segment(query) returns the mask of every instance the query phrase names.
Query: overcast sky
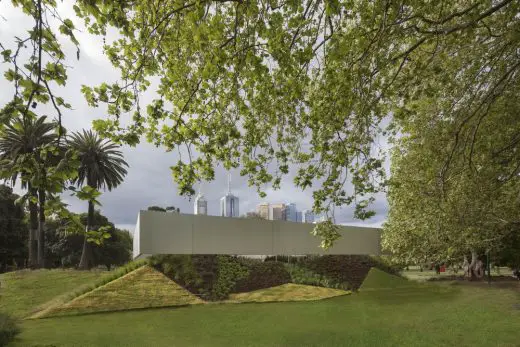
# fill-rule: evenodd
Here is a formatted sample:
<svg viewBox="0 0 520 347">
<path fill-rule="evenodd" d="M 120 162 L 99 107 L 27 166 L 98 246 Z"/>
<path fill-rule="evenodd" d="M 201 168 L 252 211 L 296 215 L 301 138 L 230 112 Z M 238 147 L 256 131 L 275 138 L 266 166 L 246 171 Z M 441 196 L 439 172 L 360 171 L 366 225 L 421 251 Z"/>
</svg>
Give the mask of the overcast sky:
<svg viewBox="0 0 520 347">
<path fill-rule="evenodd" d="M 176 151 L 167 153 L 161 148 L 143 142 L 135 148 L 123 147 L 122 150 L 130 167 L 124 183 L 111 192 L 104 192 L 100 200 L 102 213 L 119 227 L 133 231 L 138 211 L 152 205 L 179 207 L 182 213 L 193 213 L 193 202 L 179 196 L 169 168 L 179 159 Z M 80 44 L 81 54 L 80 61 L 76 60 L 75 48 L 62 36 L 58 38 L 63 42 L 69 65 L 67 86 L 60 89 L 60 95 L 73 106 L 73 110 L 65 110 L 63 121 L 65 127 L 71 131 L 91 128 L 91 121 L 104 116 L 102 108 L 89 108 L 80 92 L 80 88 L 83 84 L 92 86 L 106 81 L 111 82 L 117 79 L 118 75 L 102 52 L 102 40 L 85 32 L 81 22 L 75 18 L 69 4 L 60 3 L 60 12 L 64 18 L 69 17 L 81 31 L 76 34 Z M 312 208 L 312 190 L 304 191 L 293 186 L 291 175 L 286 177 L 280 190 L 266 189 L 267 197 L 261 200 L 254 188 L 249 188 L 245 178 L 240 177 L 237 172 L 231 172 L 231 191 L 240 198 L 240 213 L 243 214 L 254 209 L 257 204 L 264 201 L 271 202 L 294 202 L 299 210 Z M 13 8 L 10 1 L 0 1 L 0 42 L 10 48 L 15 48 L 14 36 L 24 37 L 26 29 L 34 25 L 29 17 L 23 15 L 19 9 Z M 202 190 L 208 201 L 208 214 L 217 215 L 219 211 L 219 199 L 227 192 L 227 172 L 221 167 L 217 169 L 215 181 L 202 184 Z M 380 226 L 386 218 L 387 210 L 387 203 L 384 195 L 379 195 L 373 206 L 377 214 L 372 219 L 362 222 L 353 219 L 351 207 L 336 211 L 336 222 L 341 224 L 375 226 Z M 0 108 L 13 96 L 13 86 L 0 77 Z M 74 212 L 86 212 L 86 203 L 64 194 L 63 198 Z M 38 106 L 37 113 L 56 116 L 48 106 Z M 10 65 L 0 63 L 1 76 Z M 143 101 L 150 100 L 154 95 L 145 95 Z M 386 141 L 381 140 L 380 146 L 387 147 Z"/>
</svg>

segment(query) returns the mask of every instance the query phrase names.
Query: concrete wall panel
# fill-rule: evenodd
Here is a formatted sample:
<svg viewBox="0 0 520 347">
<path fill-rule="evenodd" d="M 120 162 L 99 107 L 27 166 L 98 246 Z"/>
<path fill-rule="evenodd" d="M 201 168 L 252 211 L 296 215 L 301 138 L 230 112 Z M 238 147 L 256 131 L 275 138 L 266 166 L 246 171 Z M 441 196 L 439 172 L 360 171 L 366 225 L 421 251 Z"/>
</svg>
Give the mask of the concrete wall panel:
<svg viewBox="0 0 520 347">
<path fill-rule="evenodd" d="M 262 254 L 267 249 L 271 249 L 273 244 L 272 235 L 272 226 L 264 221 L 260 220 L 206 216 L 199 218 L 195 215 L 193 226 L 193 254 Z"/>
<path fill-rule="evenodd" d="M 376 255 L 380 254 L 380 229 L 344 226 L 340 226 L 342 236 L 331 249 L 325 251 L 319 247 L 320 240 L 310 234 L 314 224 L 222 217 L 159 212 L 155 211 L 141 211 L 138 217 L 134 239 L 134 258 L 157 254 L 227 254 L 252 255 L 331 254 L 367 254 Z"/>
</svg>

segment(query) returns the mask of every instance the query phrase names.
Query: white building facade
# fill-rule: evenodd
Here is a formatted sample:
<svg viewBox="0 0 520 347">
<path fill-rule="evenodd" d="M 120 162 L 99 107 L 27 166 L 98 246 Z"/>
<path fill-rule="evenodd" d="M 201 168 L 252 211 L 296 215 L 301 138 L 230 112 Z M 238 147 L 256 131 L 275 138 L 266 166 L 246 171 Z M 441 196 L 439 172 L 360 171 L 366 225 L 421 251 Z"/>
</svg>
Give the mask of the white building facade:
<svg viewBox="0 0 520 347">
<path fill-rule="evenodd" d="M 208 203 L 204 196 L 204 195 L 199 192 L 195 200 L 194 207 L 194 214 L 199 215 L 207 215 L 208 213 Z"/>
<path fill-rule="evenodd" d="M 232 193 L 228 192 L 225 196 L 221 198 L 220 203 L 220 215 L 224 217 L 239 217 L 239 198 L 233 195 Z"/>
</svg>

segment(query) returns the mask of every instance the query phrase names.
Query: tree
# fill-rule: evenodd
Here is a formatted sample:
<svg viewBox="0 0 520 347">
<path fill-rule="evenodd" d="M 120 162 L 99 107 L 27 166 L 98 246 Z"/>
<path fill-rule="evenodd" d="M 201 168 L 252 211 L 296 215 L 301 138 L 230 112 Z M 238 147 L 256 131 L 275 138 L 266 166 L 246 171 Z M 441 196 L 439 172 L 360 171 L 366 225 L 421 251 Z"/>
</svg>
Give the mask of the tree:
<svg viewBox="0 0 520 347">
<path fill-rule="evenodd" d="M 242 215 L 242 218 L 253 219 L 265 219 L 259 213 L 255 212 L 248 212 L 244 215 Z"/>
<path fill-rule="evenodd" d="M 41 180 L 46 174 L 41 174 L 46 168 L 43 156 L 47 156 L 47 151 L 53 150 L 57 136 L 54 131 L 57 124 L 46 122 L 46 117 L 30 118 L 16 118 L 5 126 L 0 132 L 0 160 L 3 162 L 1 176 L 15 183 L 20 175 L 22 188 L 26 188 L 28 192 L 27 197 L 30 217 L 29 246 L 29 266 L 43 266 L 44 235 L 45 213 L 44 215 L 46 190 L 45 183 Z"/>
<path fill-rule="evenodd" d="M 452 158 L 447 171 L 445 158 L 450 156 L 452 148 L 448 145 L 453 132 L 457 132 L 458 124 L 442 117 L 438 104 L 433 101 L 412 105 L 421 116 L 403 122 L 405 132 L 397 139 L 392 159 L 392 169 L 389 193 L 390 211 L 388 221 L 384 228 L 383 245 L 402 261 L 409 263 L 431 261 L 442 262 L 449 261 L 459 262 L 471 253 L 471 261 L 465 259 L 468 275 L 475 278 L 479 257 L 491 252 L 499 258 L 501 252 L 511 252 L 514 248 L 512 240 L 518 238 L 518 215 L 520 190 L 519 153 L 514 147 L 509 146 L 510 134 L 520 131 L 520 126 L 516 121 L 519 102 L 514 96 L 518 91 L 518 86 L 512 95 L 508 93 L 497 99 L 480 122 L 479 129 L 482 133 L 469 147 L 459 149 L 463 153 L 456 153 Z"/>
<path fill-rule="evenodd" d="M 147 210 L 151 211 L 166 212 L 166 209 L 158 206 L 149 206 Z"/>
<path fill-rule="evenodd" d="M 97 229 L 104 226 L 110 236 L 101 244 L 92 244 L 90 249 L 92 257 L 92 266 L 105 265 L 109 271 L 113 265 L 119 266 L 124 264 L 131 259 L 132 242 L 131 234 L 127 231 L 118 229 L 104 216 L 96 209 L 93 219 L 93 228 Z M 77 267 L 80 261 L 85 237 L 83 233 L 71 232 L 67 229 L 68 220 L 62 220 L 58 218 L 52 218 L 49 223 L 49 231 L 48 236 L 49 250 L 47 253 L 47 262 L 55 267 Z M 78 216 L 81 223 L 88 224 L 88 214 L 84 213 Z"/>
<path fill-rule="evenodd" d="M 173 206 L 169 206 L 164 209 L 168 212 L 173 212 L 180 213 L 180 208 L 177 208 Z"/>
<path fill-rule="evenodd" d="M 95 130 L 117 142 L 135 145 L 143 135 L 151 142 L 168 150 L 185 147 L 184 155 L 171 169 L 182 194 L 194 194 L 193 184 L 199 180 L 213 180 L 215 164 L 223 163 L 226 168 L 236 167 L 263 196 L 263 187 L 268 184 L 278 189 L 283 176 L 295 170 L 295 184 L 302 189 L 314 188 L 314 211 L 321 213 L 335 206 L 355 204 L 356 217 L 363 219 L 373 215 L 369 208 L 375 194 L 386 184 L 382 160 L 373 144 L 380 134 L 401 132 L 404 120 L 422 116 L 411 105 L 426 100 L 435 99 L 442 117 L 454 123 L 440 179 L 446 180 L 451 163 L 462 148 L 470 148 L 483 133 L 479 124 L 500 97 L 511 92 L 518 83 L 519 3 L 512 0 L 463 2 L 414 0 L 406 3 L 382 1 L 209 1 L 161 1 L 141 0 L 121 3 L 102 0 L 77 0 L 74 7 L 77 16 L 84 19 L 90 33 L 104 36 L 111 27 L 121 34 L 116 40 L 107 39 L 105 53 L 122 75 L 122 81 L 81 88 L 91 106 L 108 105 L 109 117 L 95 122 Z M 36 23 L 28 40 L 37 48 L 60 47 L 45 20 L 47 14 L 56 12 L 55 4 L 16 0 Z M 14 68 L 9 73 L 9 79 L 23 87 L 21 95 L 33 96 L 42 76 L 42 48 L 31 55 L 31 81 Z M 155 85 L 157 98 L 145 107 L 139 101 L 139 94 Z M 64 21 L 59 29 L 74 42 L 72 21 Z M 16 61 L 17 51 L 1 48 L 7 61 Z M 508 146 L 517 148 L 520 142 L 516 136 L 509 133 Z M 383 121 L 391 114 L 389 127 Z M 344 185 L 349 180 L 353 187 Z"/>
<path fill-rule="evenodd" d="M 169 206 L 165 208 L 158 206 L 152 206 L 148 207 L 149 212 L 150 211 L 168 212 L 173 212 L 180 213 L 180 209 L 173 206 Z"/>
<path fill-rule="evenodd" d="M 85 185 L 92 190 L 101 189 L 101 188 L 111 190 L 121 184 L 127 172 L 125 168 L 129 165 L 124 161 L 122 152 L 118 150 L 119 146 L 111 141 L 102 139 L 97 135 L 91 131 L 76 132 L 72 134 L 69 140 L 70 147 L 77 152 L 80 164 L 78 175 L 72 182 L 78 186 Z M 80 269 L 87 269 L 91 267 L 92 263 L 92 256 L 90 246 L 87 235 L 85 235 L 81 260 L 79 266 Z M 94 229 L 94 199 L 89 198 L 88 205 L 88 216 L 86 226 L 87 233 Z"/>
<path fill-rule="evenodd" d="M 19 197 L 12 193 L 12 189 L 4 185 L 0 185 L 0 272 L 6 271 L 7 266 L 16 264 L 18 267 L 24 266 L 27 256 L 27 247 L 26 247 L 28 235 L 27 230 L 27 226 L 24 221 L 24 212 L 23 208 L 15 203 Z"/>
</svg>

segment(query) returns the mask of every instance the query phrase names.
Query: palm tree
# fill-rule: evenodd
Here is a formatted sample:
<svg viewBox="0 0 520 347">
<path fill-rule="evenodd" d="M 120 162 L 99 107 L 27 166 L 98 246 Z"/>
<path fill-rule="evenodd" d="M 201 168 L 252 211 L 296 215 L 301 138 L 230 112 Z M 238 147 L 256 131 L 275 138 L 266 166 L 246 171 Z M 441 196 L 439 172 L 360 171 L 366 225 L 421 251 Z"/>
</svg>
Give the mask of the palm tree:
<svg viewBox="0 0 520 347">
<path fill-rule="evenodd" d="M 96 134 L 91 131 L 82 130 L 84 131 L 71 134 L 69 141 L 70 147 L 77 152 L 81 164 L 79 169 L 77 178 L 72 183 L 80 187 L 85 184 L 90 187 L 96 189 L 107 189 L 110 191 L 123 182 L 123 179 L 127 172 L 125 168 L 129 165 L 124 161 L 122 152 L 118 150 L 119 146 L 111 141 L 102 139 Z M 84 269 L 90 268 L 92 263 L 90 245 L 85 236 L 79 268 Z M 92 230 L 95 210 L 93 201 L 89 201 L 88 206 L 87 231 Z"/>
<path fill-rule="evenodd" d="M 56 141 L 57 137 L 55 131 L 57 124 L 46 122 L 46 116 L 37 118 L 31 117 L 16 118 L 6 125 L 0 133 L 0 159 L 8 180 L 15 184 L 20 175 L 22 188 L 28 190 L 29 201 L 28 205 L 30 218 L 29 239 L 29 266 L 34 267 L 38 265 L 43 266 L 44 252 L 45 201 L 46 195 L 44 184 L 40 182 L 37 188 L 33 183 L 36 174 L 32 163 L 41 163 L 40 150 L 44 147 Z M 40 203 L 39 209 L 36 200 Z"/>
</svg>

